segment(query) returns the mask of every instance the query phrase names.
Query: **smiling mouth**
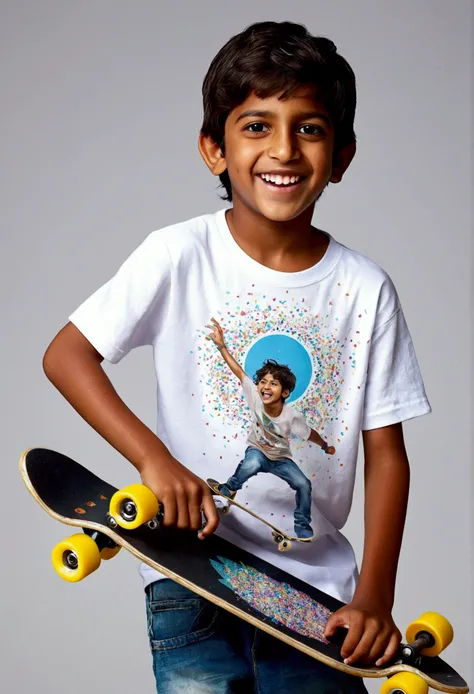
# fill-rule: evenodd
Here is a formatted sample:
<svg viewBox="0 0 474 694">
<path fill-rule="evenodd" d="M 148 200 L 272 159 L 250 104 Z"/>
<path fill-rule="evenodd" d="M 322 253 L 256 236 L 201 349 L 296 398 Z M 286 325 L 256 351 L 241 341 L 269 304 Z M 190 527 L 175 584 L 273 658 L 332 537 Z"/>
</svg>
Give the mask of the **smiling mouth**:
<svg viewBox="0 0 474 694">
<path fill-rule="evenodd" d="M 306 176 L 287 176 L 262 174 L 258 174 L 257 177 L 270 188 L 275 190 L 286 189 L 296 189 L 306 178 Z"/>
</svg>

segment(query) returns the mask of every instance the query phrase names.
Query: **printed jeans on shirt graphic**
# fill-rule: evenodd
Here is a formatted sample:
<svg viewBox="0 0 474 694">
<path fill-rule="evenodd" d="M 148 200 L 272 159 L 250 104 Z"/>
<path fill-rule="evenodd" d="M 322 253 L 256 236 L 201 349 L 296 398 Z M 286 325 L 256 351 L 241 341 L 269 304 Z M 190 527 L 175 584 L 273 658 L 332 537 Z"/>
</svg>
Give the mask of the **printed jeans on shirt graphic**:
<svg viewBox="0 0 474 694">
<path fill-rule="evenodd" d="M 294 461 L 290 459 L 270 460 L 262 451 L 255 447 L 247 447 L 245 456 L 238 466 L 235 472 L 222 487 L 232 491 L 239 491 L 252 476 L 262 472 L 272 474 L 287 482 L 291 489 L 296 490 L 296 506 L 294 514 L 294 523 L 295 531 L 298 535 L 300 529 L 305 530 L 309 528 L 311 523 L 311 483 Z"/>
<path fill-rule="evenodd" d="M 153 659 L 153 666 L 158 694 L 292 694 L 368 694 L 361 678 L 352 677 L 329 667 L 274 638 L 168 579 L 163 579 L 146 587 L 146 600 L 148 632 Z"/>
</svg>

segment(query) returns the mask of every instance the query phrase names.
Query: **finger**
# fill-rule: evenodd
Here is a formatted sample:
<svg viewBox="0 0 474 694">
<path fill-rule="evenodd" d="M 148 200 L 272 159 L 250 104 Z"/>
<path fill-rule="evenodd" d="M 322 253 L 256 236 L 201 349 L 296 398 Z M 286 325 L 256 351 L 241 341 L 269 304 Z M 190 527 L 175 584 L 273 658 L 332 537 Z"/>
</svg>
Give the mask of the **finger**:
<svg viewBox="0 0 474 694">
<path fill-rule="evenodd" d="M 206 520 L 206 525 L 198 535 L 200 539 L 210 536 L 217 528 L 219 524 L 219 516 L 211 493 L 209 489 L 205 489 L 203 493 L 201 504 L 203 509 Z"/>
<path fill-rule="evenodd" d="M 177 510 L 175 498 L 173 494 L 169 494 L 162 497 L 162 502 L 164 510 L 163 523 L 164 526 L 173 526 L 176 524 L 177 514 Z"/>
<path fill-rule="evenodd" d="M 191 529 L 195 530 L 199 530 L 201 527 L 201 491 L 199 487 L 196 489 L 191 490 L 188 494 L 188 512 L 190 524 Z"/>
<path fill-rule="evenodd" d="M 349 625 L 349 630 L 341 648 L 341 655 L 345 661 L 352 656 L 362 637 L 364 632 L 364 621 L 363 617 L 353 617 Z"/>
<path fill-rule="evenodd" d="M 369 622 L 365 622 L 365 628 L 364 628 L 357 644 L 350 654 L 345 658 L 344 663 L 348 665 L 363 662 L 370 652 L 378 633 L 377 625 Z"/>
<path fill-rule="evenodd" d="M 185 490 L 180 489 L 176 494 L 177 514 L 177 522 L 176 524 L 179 529 L 189 528 L 190 522 L 188 506 L 188 498 Z"/>
<path fill-rule="evenodd" d="M 388 663 L 394 659 L 397 653 L 398 649 L 401 640 L 401 636 L 398 632 L 393 634 L 389 641 L 389 643 L 382 657 L 377 660 L 376 663 L 377 666 L 382 666 Z"/>
<path fill-rule="evenodd" d="M 329 638 L 334 635 L 339 628 L 344 628 L 348 629 L 349 627 L 342 612 L 340 615 L 339 611 L 332 614 L 329 618 L 326 624 L 324 632 L 324 637 Z"/>
<path fill-rule="evenodd" d="M 382 630 L 377 636 L 373 643 L 369 653 L 368 654 L 366 660 L 367 663 L 374 664 L 376 660 L 384 654 L 386 649 L 388 645 L 392 634 L 392 630 L 388 624 Z"/>
</svg>

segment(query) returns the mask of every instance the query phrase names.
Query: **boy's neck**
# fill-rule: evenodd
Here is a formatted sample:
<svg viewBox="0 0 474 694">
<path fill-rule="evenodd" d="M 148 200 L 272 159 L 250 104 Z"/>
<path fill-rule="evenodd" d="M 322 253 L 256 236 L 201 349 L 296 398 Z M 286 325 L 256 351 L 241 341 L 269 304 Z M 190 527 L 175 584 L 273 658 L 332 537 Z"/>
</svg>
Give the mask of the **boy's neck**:
<svg viewBox="0 0 474 694">
<path fill-rule="evenodd" d="M 278 222 L 268 219 L 235 200 L 232 208 L 226 212 L 226 220 L 233 238 L 244 252 L 259 263 L 271 269 L 283 272 L 298 272 L 310 268 L 322 259 L 328 247 L 328 238 L 324 233 L 311 225 L 314 208 L 313 204 L 298 217 L 290 221 Z"/>
<path fill-rule="evenodd" d="M 266 414 L 273 418 L 280 416 L 284 407 L 284 402 L 280 401 L 270 405 L 263 403 L 263 408 Z"/>
</svg>

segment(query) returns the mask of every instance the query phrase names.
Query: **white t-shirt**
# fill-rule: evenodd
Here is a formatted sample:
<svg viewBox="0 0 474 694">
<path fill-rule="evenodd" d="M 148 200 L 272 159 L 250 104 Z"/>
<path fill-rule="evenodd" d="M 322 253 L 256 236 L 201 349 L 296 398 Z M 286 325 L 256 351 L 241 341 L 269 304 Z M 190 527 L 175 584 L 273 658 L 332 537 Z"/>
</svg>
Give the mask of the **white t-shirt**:
<svg viewBox="0 0 474 694">
<path fill-rule="evenodd" d="M 273 417 L 266 413 L 261 399 L 258 394 L 257 387 L 247 374 L 242 381 L 242 386 L 245 398 L 252 417 L 247 444 L 259 449 L 271 460 L 278 460 L 284 458 L 292 459 L 292 454 L 289 442 L 290 435 L 307 441 L 311 433 L 311 428 L 306 421 L 303 415 L 291 405 L 284 403 L 281 413 L 277 417 Z"/>
<path fill-rule="evenodd" d="M 287 400 L 337 453 L 326 456 L 318 445 L 299 439 L 291 440 L 292 458 L 312 484 L 311 524 L 317 539 L 311 543 L 294 543 L 290 552 L 280 553 L 266 525 L 242 511 L 223 516 L 217 534 L 342 600 L 351 601 L 358 575 L 353 549 L 341 531 L 347 519 L 352 499 L 360 432 L 397 423 L 430 412 L 413 346 L 394 285 L 384 271 L 364 256 L 344 246 L 328 235 L 329 245 L 323 258 L 311 268 L 293 274 L 272 270 L 251 259 L 232 238 L 223 209 L 151 233 L 111 278 L 77 309 L 69 318 L 107 361 L 117 363 L 134 347 L 152 345 L 157 378 L 157 433 L 174 456 L 200 477 L 227 481 L 244 455 L 252 419 L 241 386 L 213 342 L 207 339 L 212 316 L 221 324 L 228 350 L 251 378 L 268 357 L 290 367 L 296 378 L 296 387 Z M 266 517 L 274 525 L 292 533 L 295 495 L 286 482 L 270 474 L 259 474 L 250 479 L 238 493 L 240 503 Z M 140 568 L 145 586 L 160 576 L 144 564 Z"/>
</svg>

